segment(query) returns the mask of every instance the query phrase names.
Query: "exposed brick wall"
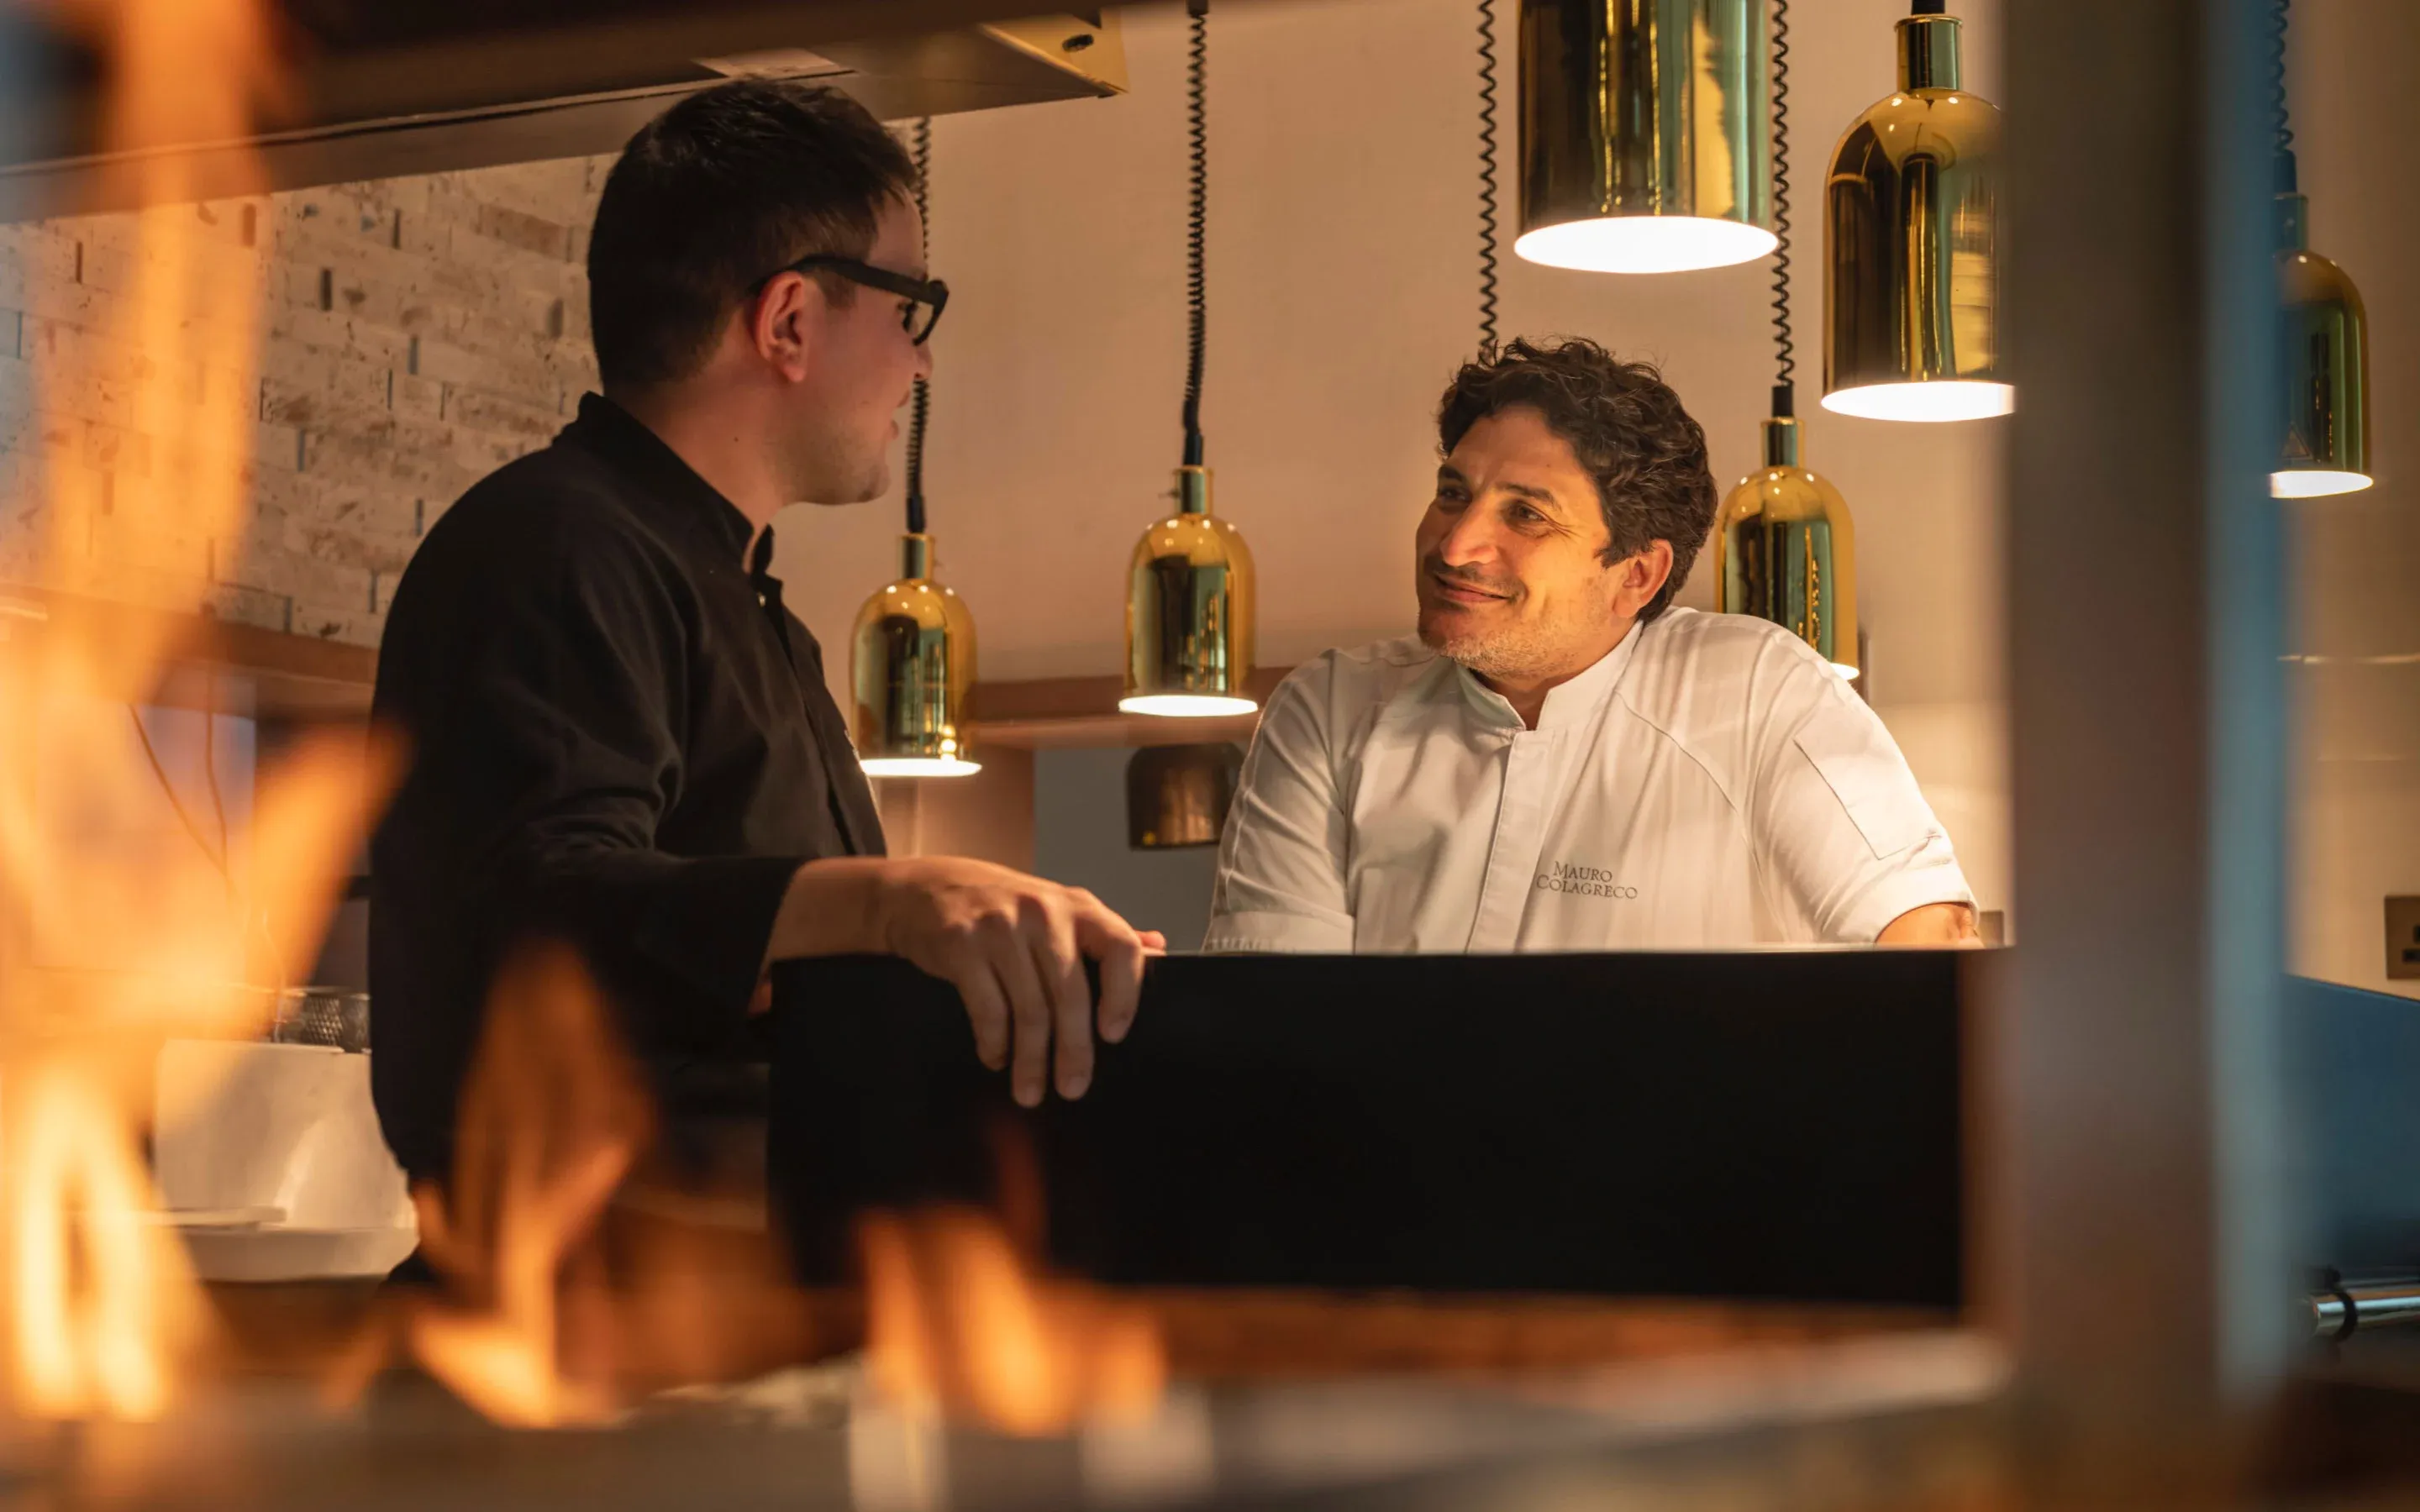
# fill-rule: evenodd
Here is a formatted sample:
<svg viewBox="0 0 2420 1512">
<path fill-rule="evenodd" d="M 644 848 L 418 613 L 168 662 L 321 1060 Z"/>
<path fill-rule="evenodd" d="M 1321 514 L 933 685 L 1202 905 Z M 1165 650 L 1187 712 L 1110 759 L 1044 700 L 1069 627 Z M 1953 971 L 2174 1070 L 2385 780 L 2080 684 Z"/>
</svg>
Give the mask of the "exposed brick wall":
<svg viewBox="0 0 2420 1512">
<path fill-rule="evenodd" d="M 595 380 L 583 270 L 588 224 L 610 158 L 562 161 L 334 186 L 148 212 L 196 218 L 218 275 L 262 279 L 266 308 L 245 530 L 236 537 L 202 540 L 176 519 L 122 519 L 91 542 L 70 574 L 93 592 L 143 602 L 190 600 L 196 586 L 220 614 L 273 628 L 375 644 L 396 577 L 426 529 L 472 481 L 551 438 Z M 135 424 L 126 388 L 151 361 L 141 350 L 96 350 L 123 307 L 141 243 L 137 216 L 112 215 L 0 226 L 0 581 L 31 578 L 43 535 L 39 504 L 45 470 L 80 469 L 105 490 L 126 470 L 148 468 L 151 442 Z M 171 378 L 187 385 L 241 381 L 240 373 L 206 363 Z"/>
</svg>

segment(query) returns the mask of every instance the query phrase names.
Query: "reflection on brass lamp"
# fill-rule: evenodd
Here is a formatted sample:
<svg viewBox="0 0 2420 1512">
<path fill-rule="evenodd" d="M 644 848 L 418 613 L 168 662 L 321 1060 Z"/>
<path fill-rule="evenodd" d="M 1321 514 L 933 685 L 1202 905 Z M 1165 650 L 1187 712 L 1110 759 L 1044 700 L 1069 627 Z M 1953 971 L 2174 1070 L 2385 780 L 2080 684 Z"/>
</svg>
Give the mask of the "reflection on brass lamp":
<svg viewBox="0 0 2420 1512">
<path fill-rule="evenodd" d="M 884 778 L 959 777 L 981 770 L 971 752 L 969 710 L 975 675 L 976 645 L 972 614 L 958 594 L 935 579 L 933 538 L 926 532 L 921 463 L 929 413 L 928 384 L 921 378 L 915 383 L 905 468 L 907 532 L 903 538 L 901 578 L 880 588 L 863 604 L 857 620 L 851 644 L 852 701 L 851 737 L 867 776 Z M 918 208 L 923 211 L 930 148 L 930 118 L 918 121 L 915 132 Z"/>
<path fill-rule="evenodd" d="M 1208 468 L 1191 462 L 1177 470 L 1179 513 L 1151 525 L 1134 550 L 1128 587 L 1125 683 L 1119 707 L 1125 712 L 1178 717 L 1211 717 L 1250 713 L 1257 705 L 1246 690 L 1253 652 L 1253 565 L 1249 548 L 1233 526 L 1209 515 L 1211 476 Z"/>
<path fill-rule="evenodd" d="M 1719 267 L 1754 259 L 1771 249 L 1765 0 L 1523 0 L 1519 34 L 1520 256 L 1537 264 L 1595 271 L 1650 273 Z"/>
<path fill-rule="evenodd" d="M 1777 239 L 1772 299 L 1777 365 L 1770 417 L 1762 424 L 1763 467 L 1743 478 L 1719 507 L 1714 532 L 1717 610 L 1753 615 L 1786 627 L 1819 652 L 1844 679 L 1860 676 L 1853 520 L 1843 497 L 1831 483 L 1801 466 L 1799 423 L 1794 417 L 1794 345 L 1791 321 L 1788 107 L 1788 0 L 1774 0 L 1775 222 Z"/>
<path fill-rule="evenodd" d="M 2286 405 L 2284 447 L 2270 479 L 2274 497 L 2310 497 L 2355 491 L 2372 486 L 2369 462 L 2366 314 L 2356 285 L 2336 263 L 2308 249 L 2307 197 L 2290 191 L 2278 194 L 2281 241 L 2278 263 L 2283 306 L 2282 353 Z"/>
<path fill-rule="evenodd" d="M 1240 778 L 1242 752 L 1233 743 L 1218 742 L 1144 748 L 1134 752 L 1126 766 L 1126 809 L 1129 847 L 1136 849 L 1170 849 L 1217 844 Z"/>
<path fill-rule="evenodd" d="M 1211 717 L 1251 712 L 1257 705 L 1247 690 L 1253 655 L 1254 578 L 1251 553 L 1234 526 L 1211 517 L 1211 482 L 1199 419 L 1206 317 L 1204 262 L 1206 221 L 1206 0 L 1188 0 L 1191 39 L 1188 72 L 1191 162 L 1191 207 L 1188 224 L 1189 360 L 1184 410 L 1185 446 L 1176 479 L 1177 513 L 1151 525 L 1134 549 L 1128 579 L 1124 691 L 1119 706 L 1125 712 L 1174 717 Z"/>
<path fill-rule="evenodd" d="M 1916 0 L 1913 14 L 1898 23 L 1899 88 L 1853 123 L 1834 151 L 1827 182 L 1825 408 L 1848 415 L 1900 421 L 1957 421 L 2006 414 L 2015 403 L 1998 330 L 2000 193 L 1995 157 L 2000 120 L 1995 107 L 1962 87 L 1958 19 L 1943 14 L 1943 0 Z"/>
<path fill-rule="evenodd" d="M 1822 655 L 1842 678 L 1860 676 L 1853 519 L 1842 495 L 1828 480 L 1800 466 L 1798 421 L 1788 414 L 1788 389 L 1776 388 L 1776 415 L 1763 423 L 1764 467 L 1742 479 L 1718 510 L 1714 536 L 1717 610 L 1752 614 L 1789 628 Z"/>
<path fill-rule="evenodd" d="M 973 619 L 963 598 L 933 579 L 932 536 L 912 529 L 903 539 L 902 577 L 872 594 L 860 611 L 853 639 L 854 715 L 851 733 L 863 769 L 871 777 L 956 777 L 981 770 L 972 751 L 968 713 L 975 676 L 976 644 Z"/>
<path fill-rule="evenodd" d="M 2369 457 L 2367 333 L 2365 306 L 2355 285 L 2336 263 L 2310 250 L 2308 197 L 2300 193 L 2284 94 L 2285 0 L 2273 7 L 2273 85 L 2276 147 L 2277 263 L 2282 306 L 2280 363 L 2284 404 L 2282 450 L 2270 477 L 2273 497 L 2313 497 L 2357 491 L 2373 486 Z"/>
</svg>

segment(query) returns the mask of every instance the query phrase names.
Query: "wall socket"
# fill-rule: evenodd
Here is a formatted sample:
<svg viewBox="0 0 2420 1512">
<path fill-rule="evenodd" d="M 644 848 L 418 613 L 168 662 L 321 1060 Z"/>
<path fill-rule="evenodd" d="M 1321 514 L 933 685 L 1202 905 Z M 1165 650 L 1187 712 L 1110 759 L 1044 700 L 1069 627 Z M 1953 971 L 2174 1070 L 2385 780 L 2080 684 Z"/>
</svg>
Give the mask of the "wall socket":
<svg viewBox="0 0 2420 1512">
<path fill-rule="evenodd" d="M 2384 903 L 2386 944 L 2386 975 L 2391 980 L 2420 980 L 2420 896 L 2386 897 Z"/>
</svg>

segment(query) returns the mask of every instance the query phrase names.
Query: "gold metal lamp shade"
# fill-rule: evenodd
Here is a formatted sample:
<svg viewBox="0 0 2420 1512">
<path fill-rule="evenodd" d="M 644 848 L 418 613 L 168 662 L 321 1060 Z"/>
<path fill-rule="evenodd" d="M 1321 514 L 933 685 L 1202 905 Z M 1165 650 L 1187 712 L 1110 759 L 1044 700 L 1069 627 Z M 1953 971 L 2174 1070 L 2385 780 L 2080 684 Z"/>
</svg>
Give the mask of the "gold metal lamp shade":
<svg viewBox="0 0 2420 1512">
<path fill-rule="evenodd" d="M 932 579 L 932 536 L 918 532 L 903 536 L 902 579 L 881 588 L 865 602 L 857 620 L 852 644 L 853 736 L 863 770 L 871 777 L 958 777 L 980 771 L 970 743 L 969 705 L 975 678 L 976 644 L 972 614 L 956 593 Z"/>
<path fill-rule="evenodd" d="M 1845 499 L 1830 482 L 1799 465 L 1798 421 L 1780 416 L 1764 421 L 1764 468 L 1743 478 L 1719 507 L 1714 534 L 1717 607 L 1720 611 L 1751 614 L 1789 628 L 1822 655 L 1844 679 L 1860 676 L 1854 525 Z"/>
<path fill-rule="evenodd" d="M 1177 470 L 1178 514 L 1152 524 L 1139 542 L 1131 562 L 1126 625 L 1126 666 L 1121 711 L 1177 717 L 1212 717 L 1249 713 L 1258 706 L 1246 689 L 1253 657 L 1254 571 L 1249 548 L 1235 527 L 1210 515 L 1211 475 L 1206 466 L 1187 465 Z"/>
<path fill-rule="evenodd" d="M 1838 143 L 1827 177 L 1824 407 L 1838 413 L 1892 421 L 1956 421 L 2005 414 L 2015 399 L 1999 338 L 1999 192 L 1995 159 L 2000 113 L 1961 85 L 1958 19 L 1934 12 L 1899 21 L 1899 89 L 1865 112 Z"/>
<path fill-rule="evenodd" d="M 1242 752 L 1233 743 L 1210 743 L 1141 748 L 1129 759 L 1125 774 L 1128 841 L 1130 848 L 1140 850 L 1187 848 L 1218 844 L 1240 778 Z"/>
<path fill-rule="evenodd" d="M 1513 250 L 1532 263 L 1586 270 L 1647 273 L 1727 266 L 1757 258 L 1776 245 L 1772 224 L 1766 0 L 1523 0 L 1519 41 L 1520 231 Z"/>
<path fill-rule="evenodd" d="M 2283 449 L 2270 479 L 2273 497 L 2311 497 L 2354 491 L 2370 487 L 2366 321 L 2363 301 L 2353 282 L 2335 262 L 2308 249 L 2308 199 L 2297 192 L 2278 194 L 2280 247 L 2277 258 L 2283 306 L 2282 362 L 2286 406 Z"/>
</svg>

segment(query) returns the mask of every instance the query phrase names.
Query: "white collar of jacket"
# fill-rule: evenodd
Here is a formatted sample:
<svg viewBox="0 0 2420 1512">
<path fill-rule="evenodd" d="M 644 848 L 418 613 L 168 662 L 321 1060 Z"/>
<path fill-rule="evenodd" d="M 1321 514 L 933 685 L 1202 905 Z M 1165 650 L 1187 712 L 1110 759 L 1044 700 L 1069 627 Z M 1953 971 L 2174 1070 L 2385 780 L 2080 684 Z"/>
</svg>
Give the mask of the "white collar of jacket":
<svg viewBox="0 0 2420 1512">
<path fill-rule="evenodd" d="M 1543 733 L 1594 722 L 1626 671 L 1648 625 L 1635 623 L 1617 646 L 1575 676 L 1548 690 L 1536 727 Z M 1470 708 L 1483 724 L 1497 726 L 1515 734 L 1526 727 L 1513 706 L 1469 670 L 1440 656 Z"/>
</svg>

